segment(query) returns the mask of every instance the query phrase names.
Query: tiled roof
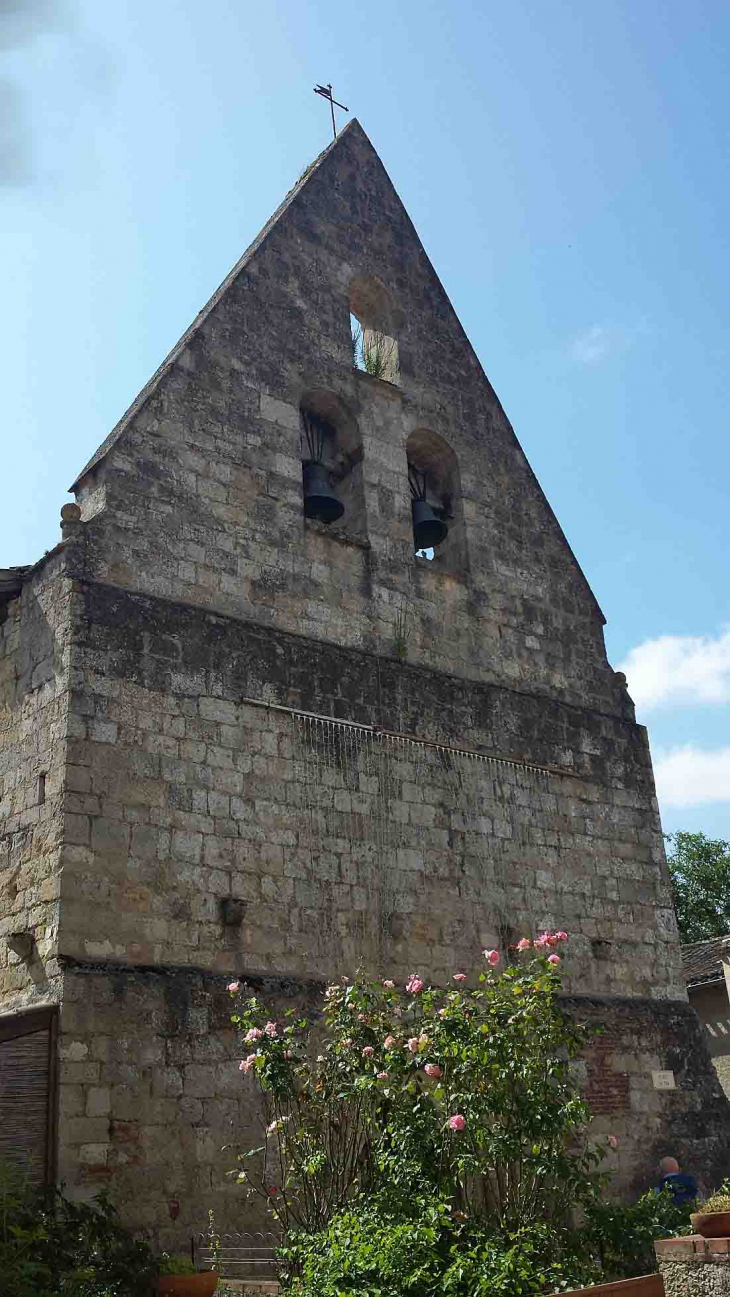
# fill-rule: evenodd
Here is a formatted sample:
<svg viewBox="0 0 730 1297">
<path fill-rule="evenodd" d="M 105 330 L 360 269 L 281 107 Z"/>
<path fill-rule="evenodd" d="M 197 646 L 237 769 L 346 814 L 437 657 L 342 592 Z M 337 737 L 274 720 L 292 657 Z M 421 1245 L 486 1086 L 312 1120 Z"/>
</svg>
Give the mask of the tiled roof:
<svg viewBox="0 0 730 1297">
<path fill-rule="evenodd" d="M 681 949 L 686 983 L 688 987 L 723 980 L 722 955 L 724 951 L 730 952 L 730 933 L 729 935 L 683 945 Z"/>
</svg>

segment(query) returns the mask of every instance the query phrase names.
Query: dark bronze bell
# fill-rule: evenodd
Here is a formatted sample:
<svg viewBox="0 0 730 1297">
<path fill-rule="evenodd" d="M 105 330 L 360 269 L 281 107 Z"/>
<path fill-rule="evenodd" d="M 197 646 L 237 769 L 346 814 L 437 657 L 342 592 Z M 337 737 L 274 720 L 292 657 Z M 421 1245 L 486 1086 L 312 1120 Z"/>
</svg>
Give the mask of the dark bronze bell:
<svg viewBox="0 0 730 1297">
<path fill-rule="evenodd" d="M 303 465 L 304 497 L 304 513 L 306 517 L 318 520 L 325 524 L 329 524 L 339 519 L 344 514 L 344 506 L 331 490 L 328 471 L 321 462 L 311 461 Z"/>
<path fill-rule="evenodd" d="M 412 500 L 412 510 L 414 545 L 416 551 L 436 547 L 444 541 L 448 533 L 448 526 L 435 515 L 432 507 L 425 499 L 417 498 Z"/>
</svg>

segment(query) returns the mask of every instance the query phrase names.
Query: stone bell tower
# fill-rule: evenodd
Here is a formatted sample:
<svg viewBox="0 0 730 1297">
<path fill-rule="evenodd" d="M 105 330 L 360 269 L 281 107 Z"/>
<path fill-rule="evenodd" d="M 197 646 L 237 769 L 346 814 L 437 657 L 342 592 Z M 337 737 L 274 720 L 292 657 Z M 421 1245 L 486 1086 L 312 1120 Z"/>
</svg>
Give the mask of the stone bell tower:
<svg viewBox="0 0 730 1297">
<path fill-rule="evenodd" d="M 1 949 L 0 1117 L 32 1063 L 45 1088 L 24 1146 L 79 1193 L 111 1184 L 129 1220 L 179 1243 L 214 1209 L 220 1226 L 240 1225 L 246 1208 L 225 1176 L 232 1157 L 220 1149 L 252 1121 L 251 1094 L 239 1072 L 225 983 L 242 977 L 283 1002 L 314 1003 L 321 980 L 363 964 L 401 978 L 414 968 L 438 980 L 547 923 L 569 930 L 575 1011 L 599 1016 L 607 1029 L 585 1064 L 584 1084 L 600 1125 L 622 1136 L 616 1169 L 624 1184 L 642 1185 L 663 1151 L 707 1168 L 727 1157 L 727 1110 L 684 993 L 646 733 L 636 722 L 624 680 L 606 662 L 602 613 L 381 163 L 356 120 L 309 168 L 73 485 L 79 509 L 67 508 L 61 543 L 34 567 L 1 573 L 4 902 Z M 672 1074 L 670 1091 L 653 1088 L 658 1071 Z"/>
</svg>

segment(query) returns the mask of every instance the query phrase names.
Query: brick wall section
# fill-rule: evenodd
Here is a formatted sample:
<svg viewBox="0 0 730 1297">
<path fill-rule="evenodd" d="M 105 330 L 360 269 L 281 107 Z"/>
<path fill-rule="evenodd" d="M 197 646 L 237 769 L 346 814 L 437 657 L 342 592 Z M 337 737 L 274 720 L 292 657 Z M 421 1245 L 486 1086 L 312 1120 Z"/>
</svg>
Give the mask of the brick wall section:
<svg viewBox="0 0 730 1297">
<path fill-rule="evenodd" d="M 715 1074 L 696 1014 L 685 1003 L 634 998 L 581 996 L 566 997 L 566 1008 L 580 1020 L 592 1022 L 602 1029 L 578 1069 L 583 1091 L 595 1114 L 594 1131 L 599 1136 L 614 1134 L 620 1139 L 617 1151 L 606 1151 L 607 1165 L 615 1174 L 612 1188 L 623 1187 L 638 1195 L 659 1181 L 658 1163 L 663 1156 L 676 1156 L 682 1169 L 694 1174 L 705 1191 L 718 1186 L 726 1175 L 730 1150 L 726 1098 Z M 673 1071 L 677 1089 L 659 1092 L 653 1088 L 652 1071 Z"/>
</svg>

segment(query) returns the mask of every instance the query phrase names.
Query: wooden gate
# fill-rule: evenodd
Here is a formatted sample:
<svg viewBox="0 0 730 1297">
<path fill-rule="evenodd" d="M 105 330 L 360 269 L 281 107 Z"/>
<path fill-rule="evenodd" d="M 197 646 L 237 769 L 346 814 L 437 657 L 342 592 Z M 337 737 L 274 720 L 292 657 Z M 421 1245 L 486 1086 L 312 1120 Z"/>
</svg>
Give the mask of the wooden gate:
<svg viewBox="0 0 730 1297">
<path fill-rule="evenodd" d="M 57 1010 L 53 1006 L 0 1018 L 0 1159 L 6 1159 L 24 1170 L 34 1185 L 51 1184 L 55 1171 L 56 1060 Z"/>
</svg>

